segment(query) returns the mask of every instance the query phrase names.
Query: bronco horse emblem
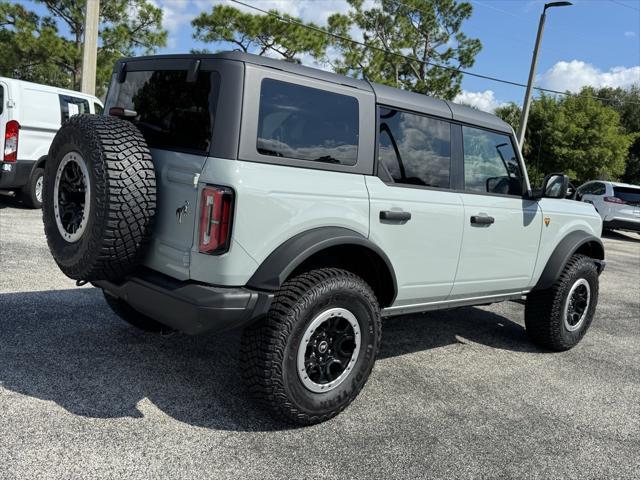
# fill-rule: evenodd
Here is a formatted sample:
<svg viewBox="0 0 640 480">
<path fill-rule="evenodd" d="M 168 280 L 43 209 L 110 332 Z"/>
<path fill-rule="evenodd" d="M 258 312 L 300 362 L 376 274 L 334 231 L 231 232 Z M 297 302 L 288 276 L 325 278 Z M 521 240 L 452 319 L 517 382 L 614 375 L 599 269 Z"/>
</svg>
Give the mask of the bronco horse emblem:
<svg viewBox="0 0 640 480">
<path fill-rule="evenodd" d="M 183 205 L 177 209 L 176 210 L 176 215 L 177 223 L 181 225 L 184 216 L 188 215 L 188 209 L 190 204 L 189 201 L 185 201 Z"/>
</svg>

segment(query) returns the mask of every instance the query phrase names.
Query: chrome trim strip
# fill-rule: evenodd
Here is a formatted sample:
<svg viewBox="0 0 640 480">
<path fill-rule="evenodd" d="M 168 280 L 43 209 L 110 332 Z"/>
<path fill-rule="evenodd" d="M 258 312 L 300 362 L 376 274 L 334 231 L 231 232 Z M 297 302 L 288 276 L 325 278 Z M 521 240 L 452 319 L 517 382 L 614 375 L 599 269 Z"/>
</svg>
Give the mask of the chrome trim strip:
<svg viewBox="0 0 640 480">
<path fill-rule="evenodd" d="M 488 303 L 493 303 L 511 300 L 521 300 L 529 291 L 519 291 L 507 293 L 448 300 L 439 301 L 416 304 L 398 306 L 394 306 L 383 309 L 381 313 L 382 317 L 387 317 L 412 313 L 423 312 L 467 306 L 480 305 Z"/>
</svg>

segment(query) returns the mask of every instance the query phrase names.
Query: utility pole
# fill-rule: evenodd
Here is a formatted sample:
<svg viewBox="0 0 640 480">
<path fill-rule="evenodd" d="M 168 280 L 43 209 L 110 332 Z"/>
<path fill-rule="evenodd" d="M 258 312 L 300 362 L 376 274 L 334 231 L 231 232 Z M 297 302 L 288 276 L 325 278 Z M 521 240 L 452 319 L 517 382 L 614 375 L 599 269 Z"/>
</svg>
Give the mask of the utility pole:
<svg viewBox="0 0 640 480">
<path fill-rule="evenodd" d="M 99 8 L 100 0 L 87 0 L 86 4 L 84 33 L 82 69 L 81 84 L 81 92 L 95 95 L 97 53 L 99 20 Z"/>
<path fill-rule="evenodd" d="M 534 50 L 527 85 L 520 121 L 519 129 L 517 136 L 519 147 L 521 151 L 524 143 L 526 129 L 531 103 L 531 95 L 536 68 L 539 49 L 541 42 L 546 16 L 546 9 L 554 7 L 570 6 L 573 3 L 566 1 L 560 1 L 545 4 L 540 18 Z"/>
</svg>

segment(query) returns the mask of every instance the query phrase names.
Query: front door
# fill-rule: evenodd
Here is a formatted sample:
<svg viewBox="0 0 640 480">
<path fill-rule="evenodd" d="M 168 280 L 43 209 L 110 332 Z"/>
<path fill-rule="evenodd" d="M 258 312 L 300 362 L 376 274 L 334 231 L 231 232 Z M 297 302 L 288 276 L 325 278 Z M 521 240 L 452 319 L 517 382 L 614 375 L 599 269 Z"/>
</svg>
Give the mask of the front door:
<svg viewBox="0 0 640 480">
<path fill-rule="evenodd" d="M 543 221 L 541 211 L 537 202 L 523 198 L 523 176 L 516 152 L 508 135 L 481 129 L 462 126 L 464 160 L 464 191 L 461 195 L 464 206 L 464 233 L 458 269 L 451 298 L 465 298 L 521 291 L 529 287 L 535 266 Z"/>
<path fill-rule="evenodd" d="M 379 111 L 380 132 L 379 137 L 379 177 L 366 177 L 370 198 L 370 239 L 384 250 L 393 265 L 398 283 L 398 293 L 394 306 L 405 306 L 443 300 L 450 295 L 455 275 L 463 229 L 463 207 L 460 194 L 451 190 L 451 126 L 449 122 L 417 114 L 381 107 Z"/>
</svg>

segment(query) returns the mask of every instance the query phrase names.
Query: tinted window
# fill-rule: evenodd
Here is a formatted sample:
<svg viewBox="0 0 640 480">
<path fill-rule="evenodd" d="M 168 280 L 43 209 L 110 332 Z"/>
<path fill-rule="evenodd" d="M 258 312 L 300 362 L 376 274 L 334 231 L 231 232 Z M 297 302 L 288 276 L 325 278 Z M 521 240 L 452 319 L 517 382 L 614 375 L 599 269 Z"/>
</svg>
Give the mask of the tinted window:
<svg viewBox="0 0 640 480">
<path fill-rule="evenodd" d="M 72 116 L 79 114 L 90 113 L 89 106 L 89 102 L 85 99 L 80 98 L 66 95 L 59 95 L 60 106 L 61 112 L 61 122 L 63 123 L 67 120 Z"/>
<path fill-rule="evenodd" d="M 379 159 L 396 183 L 400 183 L 445 188 L 449 188 L 450 180 L 451 147 L 450 138 L 450 124 L 445 121 L 438 120 L 421 115 L 380 107 L 379 114 L 380 133 L 379 138 Z"/>
<path fill-rule="evenodd" d="M 100 115 L 102 115 L 104 109 L 103 108 L 100 104 L 96 103 L 94 103 L 94 108 L 95 114 Z"/>
<path fill-rule="evenodd" d="M 317 89 L 265 78 L 261 84 L 257 147 L 259 154 L 346 165 L 355 165 L 357 161 L 359 116 L 358 101 L 353 97 Z"/>
<path fill-rule="evenodd" d="M 211 141 L 214 118 L 214 109 L 209 106 L 214 105 L 219 83 L 216 72 L 200 71 L 195 82 L 187 82 L 187 71 L 175 71 L 150 71 L 128 72 L 125 82 L 121 84 L 114 80 L 110 89 L 106 103 L 107 107 L 119 107 L 135 111 L 136 115 L 131 120 L 141 131 L 150 147 L 204 155 L 208 153 Z"/>
<path fill-rule="evenodd" d="M 614 187 L 614 196 L 630 204 L 640 204 L 640 188 L 626 187 Z"/>
<path fill-rule="evenodd" d="M 522 195 L 522 173 L 509 136 L 469 127 L 463 127 L 464 169 L 465 189 L 470 191 L 499 194 Z"/>
<path fill-rule="evenodd" d="M 604 195 L 606 192 L 606 188 L 605 184 L 601 183 L 596 183 L 592 185 L 591 194 L 596 195 Z"/>
<path fill-rule="evenodd" d="M 3 112 L 4 108 L 4 87 L 2 86 L 0 86 L 0 114 Z"/>
</svg>

